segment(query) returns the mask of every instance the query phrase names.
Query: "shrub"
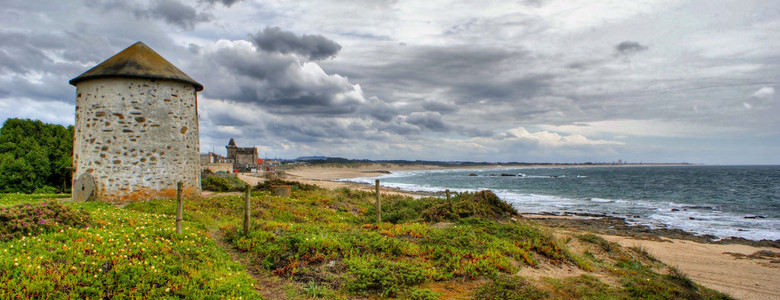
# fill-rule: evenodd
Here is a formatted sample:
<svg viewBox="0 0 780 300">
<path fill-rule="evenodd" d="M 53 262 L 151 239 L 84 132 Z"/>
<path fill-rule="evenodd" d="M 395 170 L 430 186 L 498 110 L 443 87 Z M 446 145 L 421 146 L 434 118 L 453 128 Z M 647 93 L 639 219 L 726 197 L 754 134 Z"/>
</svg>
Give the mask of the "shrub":
<svg viewBox="0 0 780 300">
<path fill-rule="evenodd" d="M 50 232 L 65 226 L 71 226 L 73 227 L 86 225 L 90 223 L 90 217 L 86 213 L 74 210 L 55 201 L 30 204 L 21 204 L 9 207 L 4 207 L 0 208 L 0 241 L 7 241 L 28 234 L 36 234 Z"/>
<path fill-rule="evenodd" d="M 435 223 L 447 220 L 456 220 L 460 217 L 452 211 L 452 209 L 448 203 L 442 203 L 426 209 L 422 213 L 422 218 L 427 222 Z"/>
<path fill-rule="evenodd" d="M 246 189 L 247 183 L 235 176 L 229 176 L 225 178 L 227 181 L 229 185 L 229 191 L 242 191 Z"/>
<path fill-rule="evenodd" d="M 491 220 L 500 220 L 512 216 L 517 216 L 518 212 L 508 203 L 502 200 L 492 192 L 488 190 L 484 190 L 476 193 L 463 193 L 459 194 L 453 199 L 453 203 L 451 207 L 445 203 L 434 206 L 423 211 L 422 216 L 426 221 L 433 222 L 437 222 L 445 220 L 457 220 L 458 218 L 475 217 L 479 217 Z"/>
<path fill-rule="evenodd" d="M 269 180 L 262 182 L 258 183 L 255 187 L 256 190 L 265 191 L 272 191 L 274 186 L 287 185 L 291 186 L 291 190 L 313 191 L 319 189 L 319 187 L 315 185 L 302 183 L 293 181 L 288 181 L 276 179 L 277 180 Z"/>
<path fill-rule="evenodd" d="M 408 197 L 393 195 L 383 195 L 381 200 L 382 212 L 382 221 L 397 224 L 405 222 L 410 222 L 417 221 L 421 219 L 431 222 L 437 222 L 425 219 L 423 212 L 431 208 L 442 204 L 445 200 L 437 198 L 425 198 L 415 199 Z M 371 205 L 368 205 L 364 214 L 365 218 L 364 222 L 374 222 L 376 212 L 375 199 L 370 199 Z"/>
<path fill-rule="evenodd" d="M 221 177 L 213 176 L 211 177 L 207 177 L 202 179 L 202 188 L 206 190 L 222 192 L 235 191 L 242 191 L 246 188 L 246 183 L 240 179 L 234 176 Z"/>
<path fill-rule="evenodd" d="M 202 179 L 202 190 L 217 191 L 222 192 L 230 190 L 230 184 L 227 179 L 219 177 L 209 177 Z"/>
</svg>

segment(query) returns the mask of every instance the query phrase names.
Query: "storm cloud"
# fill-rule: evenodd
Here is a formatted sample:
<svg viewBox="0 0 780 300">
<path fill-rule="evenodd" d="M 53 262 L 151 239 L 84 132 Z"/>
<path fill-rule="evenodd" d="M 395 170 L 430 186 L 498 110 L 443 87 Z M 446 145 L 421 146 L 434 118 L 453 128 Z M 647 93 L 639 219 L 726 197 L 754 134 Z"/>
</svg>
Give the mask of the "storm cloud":
<svg viewBox="0 0 780 300">
<path fill-rule="evenodd" d="M 615 46 L 615 50 L 620 54 L 624 55 L 628 55 L 644 51 L 648 49 L 648 47 L 640 44 L 640 43 L 632 41 L 624 41 Z"/>
<path fill-rule="evenodd" d="M 335 57 L 341 49 L 341 45 L 320 35 L 303 35 L 299 37 L 292 32 L 282 30 L 278 27 L 268 27 L 263 30 L 251 35 L 252 40 L 255 45 L 266 52 L 287 54 L 293 53 L 312 60 L 320 60 Z"/>
<path fill-rule="evenodd" d="M 135 12 L 136 16 L 148 18 L 159 18 L 163 20 L 167 23 L 188 30 L 192 30 L 197 23 L 207 22 L 212 20 L 214 17 L 208 14 L 199 12 L 194 8 L 178 0 L 155 0 L 149 8 L 145 9 L 137 9 Z"/>
<path fill-rule="evenodd" d="M 225 6 L 230 7 L 235 4 L 244 0 L 201 0 L 207 3 L 212 4 L 219 3 Z"/>
<path fill-rule="evenodd" d="M 263 106 L 267 111 L 276 114 L 336 115 L 357 112 L 358 106 L 366 102 L 360 86 L 350 83 L 348 79 L 337 74 L 328 74 L 314 62 L 301 62 L 293 56 L 259 51 L 249 43 L 240 41 L 221 41 L 215 45 L 205 48 L 201 67 L 205 68 L 203 72 L 214 79 L 217 85 L 213 92 L 209 92 L 212 97 L 232 99 L 236 101 L 252 103 Z"/>
</svg>

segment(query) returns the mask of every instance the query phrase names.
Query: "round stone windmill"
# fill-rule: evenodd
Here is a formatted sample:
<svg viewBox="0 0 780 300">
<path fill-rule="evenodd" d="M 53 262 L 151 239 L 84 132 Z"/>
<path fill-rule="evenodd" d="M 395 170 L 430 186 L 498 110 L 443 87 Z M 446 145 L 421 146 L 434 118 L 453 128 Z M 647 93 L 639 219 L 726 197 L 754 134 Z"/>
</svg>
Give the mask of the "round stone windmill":
<svg viewBox="0 0 780 300">
<path fill-rule="evenodd" d="M 183 182 L 185 195 L 192 196 L 200 193 L 199 138 L 197 107 L 197 92 L 202 90 L 203 86 L 191 78 L 143 43 L 139 41 L 70 81 L 77 89 L 75 118 L 73 192 L 73 199 L 79 201 L 92 199 L 117 204 L 123 204 L 134 201 L 176 196 L 177 182 Z"/>
</svg>

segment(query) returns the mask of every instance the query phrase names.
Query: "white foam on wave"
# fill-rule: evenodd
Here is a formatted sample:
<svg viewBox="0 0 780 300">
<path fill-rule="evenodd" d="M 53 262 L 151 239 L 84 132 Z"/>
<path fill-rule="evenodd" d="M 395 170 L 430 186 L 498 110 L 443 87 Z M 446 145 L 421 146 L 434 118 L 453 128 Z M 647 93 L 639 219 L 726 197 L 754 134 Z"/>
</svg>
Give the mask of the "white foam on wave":
<svg viewBox="0 0 780 300">
<path fill-rule="evenodd" d="M 594 198 L 589 198 L 590 201 L 600 203 L 611 203 L 616 201 L 611 199 L 606 199 L 598 198 L 592 197 Z"/>
<path fill-rule="evenodd" d="M 776 240 L 780 239 L 780 221 L 773 219 L 745 219 L 743 215 L 723 212 L 714 210 L 708 211 L 698 211 L 692 210 L 682 211 L 659 210 L 658 212 L 647 217 L 651 226 L 660 224 L 664 224 L 672 228 L 678 228 L 683 230 L 700 234 L 708 234 L 713 235 L 719 238 L 739 237 L 751 240 L 759 240 L 763 239 Z"/>
</svg>

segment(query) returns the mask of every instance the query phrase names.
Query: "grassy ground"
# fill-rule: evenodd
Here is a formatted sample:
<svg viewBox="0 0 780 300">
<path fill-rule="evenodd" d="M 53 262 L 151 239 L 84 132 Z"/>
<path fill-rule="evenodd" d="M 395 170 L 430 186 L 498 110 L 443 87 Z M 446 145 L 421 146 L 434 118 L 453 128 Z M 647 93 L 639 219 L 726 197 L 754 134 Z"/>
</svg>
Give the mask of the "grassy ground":
<svg viewBox="0 0 780 300">
<path fill-rule="evenodd" d="M 383 223 L 375 223 L 374 194 L 346 189 L 325 190 L 294 184 L 292 198 L 273 197 L 263 186 L 252 193 L 252 230 L 246 235 L 241 229 L 244 201 L 242 196 L 226 194 L 213 197 L 185 200 L 185 234 L 179 235 L 173 232 L 175 204 L 173 200 L 159 200 L 129 204 L 122 209 L 99 203 L 63 204 L 73 212 L 69 220 L 79 220 L 78 225 L 61 225 L 32 230 L 1 242 L 0 283 L 0 298 L 49 296 L 94 297 L 122 296 L 259 298 L 263 295 L 269 298 L 381 298 L 390 297 L 412 299 L 466 298 L 489 299 L 619 299 L 638 298 L 661 299 L 720 299 L 726 296 L 697 285 L 675 270 L 656 260 L 641 249 L 626 249 L 593 235 L 562 235 L 523 219 L 489 193 L 456 195 L 450 205 L 446 200 L 431 198 L 417 200 L 398 196 L 383 197 Z M 543 270 L 575 269 L 580 276 L 523 278 L 514 274 L 527 268 Z M 16 203 L 40 203 L 34 196 L 6 195 L 0 200 L 0 206 L 11 208 Z"/>
</svg>

